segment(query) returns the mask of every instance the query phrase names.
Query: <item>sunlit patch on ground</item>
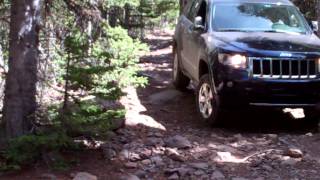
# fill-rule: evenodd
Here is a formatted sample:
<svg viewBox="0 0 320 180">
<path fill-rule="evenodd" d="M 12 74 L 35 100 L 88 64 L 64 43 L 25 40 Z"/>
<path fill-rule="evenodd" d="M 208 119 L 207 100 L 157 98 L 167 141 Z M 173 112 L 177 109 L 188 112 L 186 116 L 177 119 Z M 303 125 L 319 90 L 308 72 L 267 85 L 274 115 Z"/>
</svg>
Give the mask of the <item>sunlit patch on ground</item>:
<svg viewBox="0 0 320 180">
<path fill-rule="evenodd" d="M 167 129 L 162 124 L 156 121 L 153 117 L 141 114 L 146 111 L 147 111 L 146 107 L 142 105 L 138 96 L 137 91 L 135 88 L 131 87 L 128 88 L 124 90 L 127 94 L 127 96 L 122 98 L 121 102 L 122 104 L 126 109 L 126 125 L 128 126 L 132 126 L 143 125 L 152 128 L 163 130 L 165 131 Z"/>
<path fill-rule="evenodd" d="M 305 118 L 305 116 L 304 109 L 300 108 L 296 109 L 287 108 L 282 111 L 285 113 L 289 113 L 293 118 L 297 119 L 301 119 Z"/>
</svg>

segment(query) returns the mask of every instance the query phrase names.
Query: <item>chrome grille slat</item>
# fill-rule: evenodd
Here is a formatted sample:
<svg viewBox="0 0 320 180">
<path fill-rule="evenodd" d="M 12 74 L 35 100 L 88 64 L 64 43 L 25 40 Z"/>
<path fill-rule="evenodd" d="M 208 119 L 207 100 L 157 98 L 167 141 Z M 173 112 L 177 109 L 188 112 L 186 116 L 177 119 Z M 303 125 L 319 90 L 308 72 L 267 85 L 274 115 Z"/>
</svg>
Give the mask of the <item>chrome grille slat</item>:
<svg viewBox="0 0 320 180">
<path fill-rule="evenodd" d="M 289 61 L 289 78 L 292 78 L 292 61 Z"/>
<path fill-rule="evenodd" d="M 256 78 L 277 79 L 315 79 L 318 77 L 320 70 L 317 63 L 316 59 L 301 59 L 279 58 L 268 58 L 250 57 L 249 59 L 250 77 Z"/>
<path fill-rule="evenodd" d="M 298 63 L 298 74 L 300 80 L 301 77 L 301 60 L 299 60 Z"/>
<path fill-rule="evenodd" d="M 282 65 L 283 61 L 284 60 L 280 59 L 280 78 L 282 78 L 283 74 L 283 70 Z"/>
<path fill-rule="evenodd" d="M 310 76 L 310 62 L 311 61 L 307 60 L 307 78 L 311 77 Z"/>
<path fill-rule="evenodd" d="M 270 75 L 272 78 L 273 74 L 273 61 L 271 57 L 270 59 Z"/>
<path fill-rule="evenodd" d="M 260 69 L 261 75 L 259 76 L 263 77 L 264 72 L 263 71 L 263 59 L 261 59 L 260 62 Z"/>
</svg>

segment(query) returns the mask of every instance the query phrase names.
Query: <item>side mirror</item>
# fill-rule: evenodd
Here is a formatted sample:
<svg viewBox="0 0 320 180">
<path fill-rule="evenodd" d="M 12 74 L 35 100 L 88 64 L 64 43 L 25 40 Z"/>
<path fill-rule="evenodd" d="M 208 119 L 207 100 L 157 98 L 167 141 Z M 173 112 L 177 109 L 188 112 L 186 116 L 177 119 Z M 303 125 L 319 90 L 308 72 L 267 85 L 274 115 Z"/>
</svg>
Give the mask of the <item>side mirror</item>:
<svg viewBox="0 0 320 180">
<path fill-rule="evenodd" d="M 319 26 L 318 21 L 311 21 L 311 25 L 314 32 L 318 32 L 319 28 Z"/>
<path fill-rule="evenodd" d="M 205 28 L 203 25 L 203 20 L 201 16 L 197 16 L 196 18 L 195 16 L 194 23 L 194 29 L 197 30 L 204 30 Z"/>
</svg>

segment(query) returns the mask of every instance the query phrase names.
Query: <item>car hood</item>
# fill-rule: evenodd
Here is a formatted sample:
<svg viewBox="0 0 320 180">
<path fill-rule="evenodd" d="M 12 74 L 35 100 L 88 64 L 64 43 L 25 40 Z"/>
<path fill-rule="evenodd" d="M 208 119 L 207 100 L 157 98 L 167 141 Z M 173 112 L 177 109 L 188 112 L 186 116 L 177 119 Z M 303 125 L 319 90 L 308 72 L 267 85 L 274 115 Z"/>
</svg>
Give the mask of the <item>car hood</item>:
<svg viewBox="0 0 320 180">
<path fill-rule="evenodd" d="M 216 32 L 210 35 L 212 39 L 215 39 L 215 47 L 225 50 L 236 51 L 258 56 L 263 56 L 267 55 L 272 56 L 282 56 L 283 54 L 302 55 L 304 56 L 309 55 L 313 55 L 320 56 L 320 42 L 319 38 L 315 35 L 302 35 L 282 33 L 276 33 L 252 32 Z"/>
</svg>

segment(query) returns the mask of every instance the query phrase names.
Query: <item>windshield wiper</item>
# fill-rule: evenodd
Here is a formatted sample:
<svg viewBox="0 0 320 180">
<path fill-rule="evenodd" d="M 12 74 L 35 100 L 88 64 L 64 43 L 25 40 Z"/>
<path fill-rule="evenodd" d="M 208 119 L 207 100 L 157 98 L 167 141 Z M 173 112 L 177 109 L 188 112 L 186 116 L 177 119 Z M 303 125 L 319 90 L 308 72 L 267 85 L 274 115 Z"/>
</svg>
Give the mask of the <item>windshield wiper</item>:
<svg viewBox="0 0 320 180">
<path fill-rule="evenodd" d="M 277 33 L 281 33 L 294 34 L 302 34 L 304 33 L 296 32 L 285 31 L 277 30 L 265 30 L 261 32 L 263 32 Z"/>
<path fill-rule="evenodd" d="M 253 32 L 248 30 L 235 29 L 221 29 L 218 31 L 225 32 Z"/>
<path fill-rule="evenodd" d="M 283 33 L 285 32 L 274 30 L 264 30 L 260 32 L 265 32 L 278 33 Z"/>
</svg>

